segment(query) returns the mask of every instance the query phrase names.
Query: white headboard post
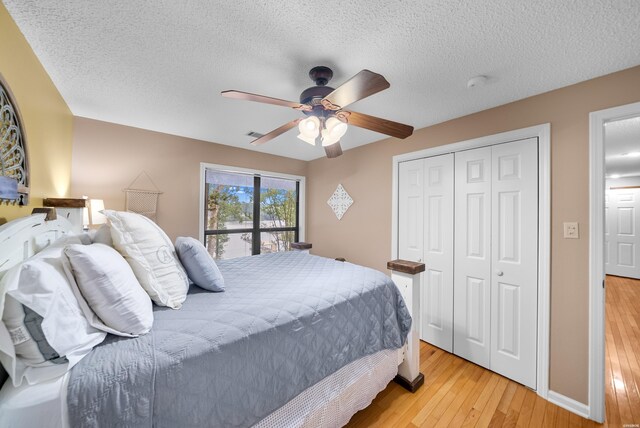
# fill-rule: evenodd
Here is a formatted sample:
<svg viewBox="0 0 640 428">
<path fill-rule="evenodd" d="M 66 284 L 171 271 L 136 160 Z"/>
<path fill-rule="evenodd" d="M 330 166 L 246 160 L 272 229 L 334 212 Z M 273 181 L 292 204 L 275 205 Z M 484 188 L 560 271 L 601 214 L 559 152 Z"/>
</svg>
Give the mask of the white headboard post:
<svg viewBox="0 0 640 428">
<path fill-rule="evenodd" d="M 50 221 L 45 221 L 45 214 L 34 214 L 29 216 L 17 219 L 0 226 L 0 278 L 9 269 L 27 259 L 60 238 L 61 236 L 69 233 L 72 227 L 68 220 L 61 218 Z"/>
</svg>

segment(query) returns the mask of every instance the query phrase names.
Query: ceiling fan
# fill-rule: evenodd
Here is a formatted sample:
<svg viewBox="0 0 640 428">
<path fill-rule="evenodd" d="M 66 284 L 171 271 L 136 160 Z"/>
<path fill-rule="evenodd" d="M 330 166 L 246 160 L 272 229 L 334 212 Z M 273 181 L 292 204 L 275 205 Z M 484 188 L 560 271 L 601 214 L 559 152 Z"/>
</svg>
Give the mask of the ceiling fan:
<svg viewBox="0 0 640 428">
<path fill-rule="evenodd" d="M 348 105 L 391 87 L 389 83 L 382 75 L 366 70 L 361 71 L 336 89 L 326 86 L 333 76 L 333 71 L 327 66 L 316 66 L 310 70 L 309 76 L 317 85 L 306 89 L 300 95 L 300 103 L 234 90 L 221 91 L 221 95 L 228 98 L 252 101 L 288 107 L 301 111 L 307 117 L 295 119 L 252 141 L 251 145 L 260 145 L 288 131 L 297 125 L 299 129 L 298 138 L 314 146 L 319 135 L 328 158 L 335 158 L 342 154 L 340 138 L 347 132 L 348 124 L 403 139 L 413 134 L 413 127 L 403 124 L 356 112 L 344 110 Z"/>
</svg>

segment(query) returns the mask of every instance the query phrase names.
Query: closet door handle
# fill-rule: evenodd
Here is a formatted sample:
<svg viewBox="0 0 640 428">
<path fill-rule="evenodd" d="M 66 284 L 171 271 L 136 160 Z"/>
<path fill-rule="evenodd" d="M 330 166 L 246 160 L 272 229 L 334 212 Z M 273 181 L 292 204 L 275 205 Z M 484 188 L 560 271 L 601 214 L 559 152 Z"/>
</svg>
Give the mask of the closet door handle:
<svg viewBox="0 0 640 428">
<path fill-rule="evenodd" d="M 499 276 L 503 276 L 503 271 L 499 270 L 496 270 L 496 275 Z"/>
</svg>

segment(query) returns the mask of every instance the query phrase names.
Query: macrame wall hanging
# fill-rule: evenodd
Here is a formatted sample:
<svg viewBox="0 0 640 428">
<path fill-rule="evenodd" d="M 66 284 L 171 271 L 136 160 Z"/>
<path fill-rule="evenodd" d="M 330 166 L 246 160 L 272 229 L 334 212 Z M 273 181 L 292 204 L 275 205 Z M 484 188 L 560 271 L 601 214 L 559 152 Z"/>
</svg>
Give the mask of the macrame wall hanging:
<svg viewBox="0 0 640 428">
<path fill-rule="evenodd" d="M 124 189 L 125 195 L 125 210 L 143 215 L 156 222 L 158 198 L 162 193 L 155 184 L 149 175 L 143 170 L 131 183 L 128 187 Z"/>
</svg>

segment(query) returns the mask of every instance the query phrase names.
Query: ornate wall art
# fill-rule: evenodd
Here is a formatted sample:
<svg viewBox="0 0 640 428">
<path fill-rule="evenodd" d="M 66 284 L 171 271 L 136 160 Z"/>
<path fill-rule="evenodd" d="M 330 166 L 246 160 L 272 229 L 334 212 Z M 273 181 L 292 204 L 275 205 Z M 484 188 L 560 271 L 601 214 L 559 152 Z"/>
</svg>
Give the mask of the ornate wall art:
<svg viewBox="0 0 640 428">
<path fill-rule="evenodd" d="M 354 201 L 341 184 L 339 184 L 334 192 L 327 202 L 334 212 L 339 221 L 348 209 L 353 203 Z"/>
<path fill-rule="evenodd" d="M 25 138 L 21 120 L 16 104 L 4 80 L 0 77 L 0 202 L 4 202 L 22 205 L 28 204 L 29 184 L 29 173 Z"/>
</svg>

